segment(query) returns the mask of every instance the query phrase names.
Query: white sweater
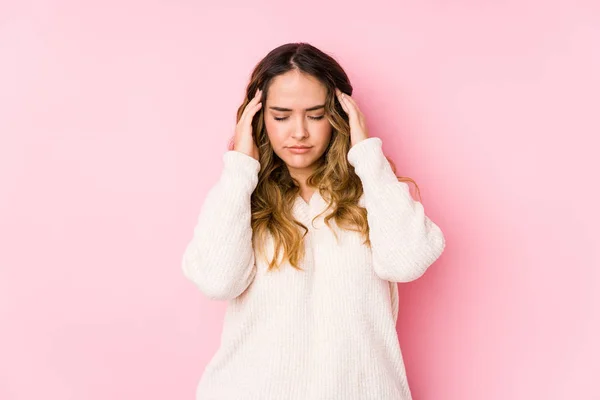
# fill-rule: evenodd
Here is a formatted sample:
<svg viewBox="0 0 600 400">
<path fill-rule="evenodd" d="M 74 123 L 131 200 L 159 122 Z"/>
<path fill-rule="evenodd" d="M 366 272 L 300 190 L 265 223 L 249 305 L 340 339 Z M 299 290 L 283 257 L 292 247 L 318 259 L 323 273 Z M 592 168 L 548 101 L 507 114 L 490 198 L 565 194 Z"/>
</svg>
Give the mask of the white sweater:
<svg viewBox="0 0 600 400">
<path fill-rule="evenodd" d="M 425 215 L 422 203 L 412 200 L 407 183 L 398 181 L 384 155 L 381 138 L 371 137 L 354 145 L 346 157 L 362 181 L 364 193 L 358 203 L 367 209 L 372 249 L 363 244 L 359 233 L 341 229 L 330 220 L 339 237 L 339 244 L 321 216 L 311 225 L 312 219 L 328 205 L 317 190 L 308 204 L 298 195 L 293 208 L 294 216 L 310 229 L 304 240 L 306 254 L 299 271 L 285 263 L 279 271 L 267 272 L 267 264 L 253 252 L 250 197 L 258 182 L 259 161 L 241 152 L 228 151 L 223 155 L 224 168 L 218 181 L 207 194 L 190 242 L 183 253 L 182 266 L 184 273 L 208 298 L 228 300 L 220 345 L 198 383 L 196 400 L 314 400 L 329 399 L 352 400 L 411 400 L 411 395 L 395 326 L 398 312 L 398 290 L 396 282 L 408 282 L 419 278 L 443 252 L 445 240 L 440 228 Z M 273 247 L 269 239 L 266 254 L 271 258 Z"/>
</svg>

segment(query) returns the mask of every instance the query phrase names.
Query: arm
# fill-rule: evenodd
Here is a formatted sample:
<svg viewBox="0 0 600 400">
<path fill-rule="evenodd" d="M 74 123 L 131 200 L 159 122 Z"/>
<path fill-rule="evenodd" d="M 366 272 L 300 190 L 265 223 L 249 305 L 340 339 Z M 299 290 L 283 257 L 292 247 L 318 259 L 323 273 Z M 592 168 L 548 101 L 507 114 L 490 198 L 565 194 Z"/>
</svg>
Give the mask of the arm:
<svg viewBox="0 0 600 400">
<path fill-rule="evenodd" d="M 377 137 L 370 137 L 355 144 L 348 152 L 347 158 L 362 182 L 364 193 L 364 205 L 367 210 L 367 216 L 370 232 L 373 266 L 376 273 L 380 278 L 394 282 L 409 282 L 422 276 L 426 270 L 443 252 L 445 245 L 445 239 L 441 229 L 425 215 L 423 205 L 412 199 L 407 183 L 398 181 L 382 150 L 382 140 Z"/>
<path fill-rule="evenodd" d="M 182 259 L 183 274 L 196 285 L 208 298 L 220 300 L 230 300 L 241 294 L 251 283 L 256 273 L 254 253 L 252 246 L 251 211 L 251 195 L 257 185 L 260 163 L 255 159 L 241 152 L 230 150 L 223 154 L 224 169 L 216 185 L 210 189 L 204 201 L 193 233 L 193 237 L 185 249 Z"/>
</svg>

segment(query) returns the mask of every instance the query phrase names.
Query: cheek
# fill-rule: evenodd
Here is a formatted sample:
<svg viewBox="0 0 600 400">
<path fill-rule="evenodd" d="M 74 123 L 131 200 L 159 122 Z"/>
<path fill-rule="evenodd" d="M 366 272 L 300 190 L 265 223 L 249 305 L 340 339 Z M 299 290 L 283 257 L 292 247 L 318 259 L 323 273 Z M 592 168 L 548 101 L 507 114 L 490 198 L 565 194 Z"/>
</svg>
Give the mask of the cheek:
<svg viewBox="0 0 600 400">
<path fill-rule="evenodd" d="M 274 144 L 280 143 L 284 137 L 285 132 L 282 128 L 282 125 L 272 120 L 265 121 L 265 126 L 266 132 L 271 142 Z"/>
<path fill-rule="evenodd" d="M 315 134 L 323 141 L 328 143 L 331 137 L 333 130 L 333 129 L 331 125 L 328 121 L 319 126 Z"/>
<path fill-rule="evenodd" d="M 329 121 L 325 121 L 322 126 L 320 128 L 325 135 L 331 135 L 333 128 Z"/>
</svg>

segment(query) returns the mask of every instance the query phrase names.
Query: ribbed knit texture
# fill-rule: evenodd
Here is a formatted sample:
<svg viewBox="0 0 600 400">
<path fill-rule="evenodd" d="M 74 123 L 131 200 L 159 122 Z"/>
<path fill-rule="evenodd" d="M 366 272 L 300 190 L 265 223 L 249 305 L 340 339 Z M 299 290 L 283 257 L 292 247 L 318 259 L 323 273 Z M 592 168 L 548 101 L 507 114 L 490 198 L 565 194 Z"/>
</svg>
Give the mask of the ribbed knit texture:
<svg viewBox="0 0 600 400">
<path fill-rule="evenodd" d="M 267 262 L 255 256 L 252 246 L 250 197 L 258 182 L 259 161 L 238 151 L 228 151 L 223 155 L 224 167 L 219 180 L 208 193 L 202 206 L 192 239 L 185 249 L 182 261 L 183 272 L 208 298 L 228 301 L 220 347 L 204 371 L 197 388 L 196 400 L 412 400 L 395 326 L 398 313 L 398 282 L 408 282 L 419 278 L 444 250 L 445 240 L 440 228 L 425 215 L 422 203 L 412 200 L 407 183 L 398 181 L 384 155 L 381 138 L 371 137 L 352 146 L 347 157 L 363 184 L 364 194 L 358 203 L 367 209 L 372 249 L 365 246 L 359 233 L 342 229 L 330 221 L 339 238 L 339 244 L 323 220 L 329 211 L 311 223 L 312 219 L 327 207 L 325 199 L 316 190 L 308 204 L 298 195 L 293 206 L 294 216 L 310 229 L 304 240 L 306 252 L 300 272 L 285 263 L 279 271 L 267 272 Z M 269 260 L 273 253 L 273 242 L 268 240 L 267 253 Z"/>
</svg>

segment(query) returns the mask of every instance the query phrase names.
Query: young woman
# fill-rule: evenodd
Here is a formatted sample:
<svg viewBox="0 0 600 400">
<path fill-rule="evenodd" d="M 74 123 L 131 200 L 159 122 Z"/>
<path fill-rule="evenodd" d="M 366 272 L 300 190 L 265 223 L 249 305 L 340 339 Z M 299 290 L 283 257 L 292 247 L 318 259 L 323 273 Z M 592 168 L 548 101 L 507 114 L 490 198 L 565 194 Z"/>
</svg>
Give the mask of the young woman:
<svg viewBox="0 0 600 400">
<path fill-rule="evenodd" d="M 191 239 L 184 252 L 182 263 L 184 274 L 209 298 L 228 301 L 220 346 L 199 381 L 196 395 L 199 400 L 289 400 L 344 399 L 409 400 L 411 396 L 396 330 L 398 307 L 397 283 L 418 279 L 442 253 L 446 243 L 440 228 L 425 215 L 422 203 L 412 200 L 406 178 L 397 178 L 394 168 L 383 152 L 381 138 L 369 137 L 364 117 L 351 96 L 353 89 L 345 72 L 333 58 L 307 43 L 289 43 L 273 50 L 254 68 L 244 102 L 238 110 L 235 135 L 223 157 L 224 166 L 218 181 L 207 194 Z"/>
</svg>

